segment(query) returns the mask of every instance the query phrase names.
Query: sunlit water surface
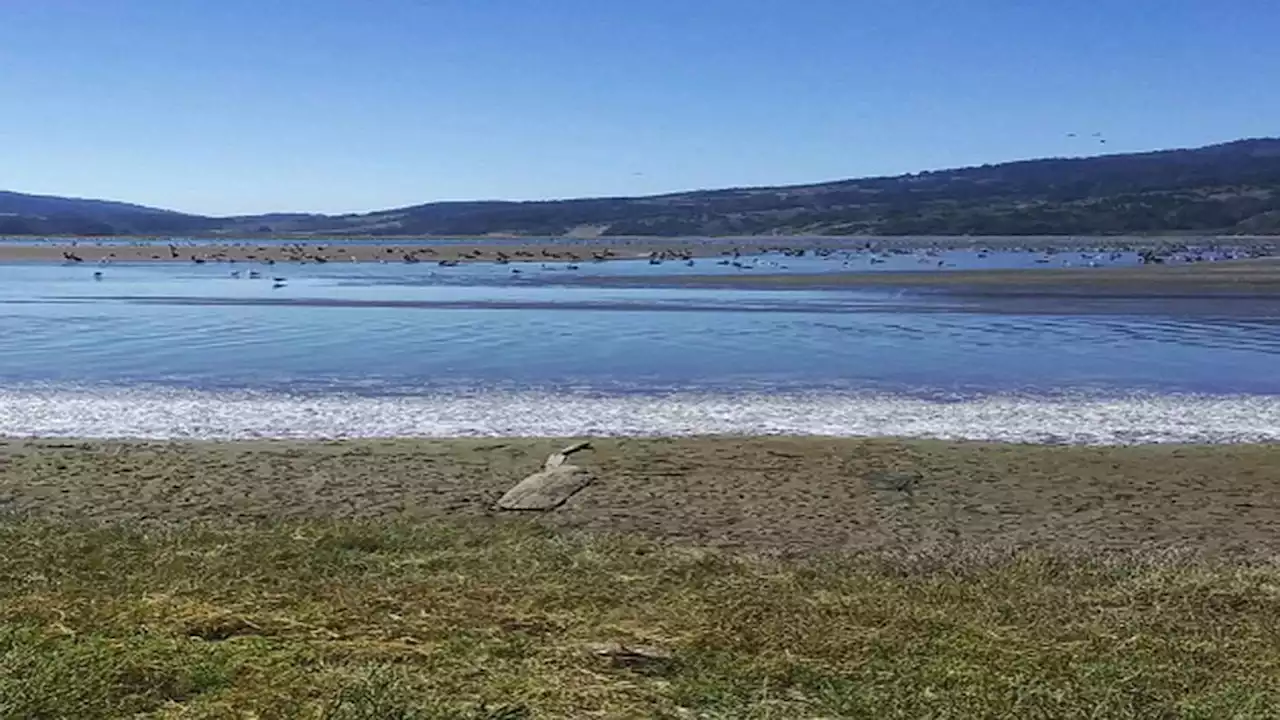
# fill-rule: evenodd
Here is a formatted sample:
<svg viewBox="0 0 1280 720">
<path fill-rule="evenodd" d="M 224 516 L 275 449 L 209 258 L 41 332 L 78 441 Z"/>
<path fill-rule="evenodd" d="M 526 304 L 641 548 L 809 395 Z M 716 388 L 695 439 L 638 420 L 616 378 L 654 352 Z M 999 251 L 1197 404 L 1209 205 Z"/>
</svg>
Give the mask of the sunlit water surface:
<svg viewBox="0 0 1280 720">
<path fill-rule="evenodd" d="M 609 286 L 591 278 L 706 273 L 876 271 L 1044 265 L 1038 253 L 954 253 L 893 255 L 873 264 L 871 254 L 849 253 L 826 258 L 765 256 L 744 269 L 715 258 L 685 263 L 487 264 L 442 268 L 432 264 L 124 265 L 0 264 L 0 435 L 153 437 L 334 437 L 338 436 L 797 433 L 985 438 L 1059 442 L 1280 440 L 1280 305 L 1266 299 L 1224 300 L 1180 306 L 1136 297 L 1102 312 L 993 310 L 963 297 L 892 289 L 811 291 Z M 1081 256 L 1078 264 L 1133 264 L 1134 256 Z"/>
</svg>

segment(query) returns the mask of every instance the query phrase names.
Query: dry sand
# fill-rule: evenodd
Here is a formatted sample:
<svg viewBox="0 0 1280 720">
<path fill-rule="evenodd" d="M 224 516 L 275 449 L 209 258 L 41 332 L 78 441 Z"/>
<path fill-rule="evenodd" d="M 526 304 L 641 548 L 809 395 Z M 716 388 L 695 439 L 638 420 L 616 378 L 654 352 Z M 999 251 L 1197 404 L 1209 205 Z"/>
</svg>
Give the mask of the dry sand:
<svg viewBox="0 0 1280 720">
<path fill-rule="evenodd" d="M 1280 544 L 1280 445 L 1220 446 L 1064 447 L 913 441 L 804 438 L 595 439 L 594 450 L 575 455 L 575 462 L 596 472 L 601 479 L 540 520 L 554 527 L 638 534 L 672 541 L 768 552 L 807 553 L 953 543 L 1104 549 L 1182 547 L 1213 554 L 1271 554 Z M 494 516 L 493 501 L 566 441 L 511 439 L 314 442 L 163 443 L 0 441 L 0 512 L 19 517 L 158 522 L 255 522 L 294 518 L 416 519 Z"/>
<path fill-rule="evenodd" d="M 644 257 L 654 253 L 697 256 L 717 254 L 726 248 L 685 242 L 656 240 L 619 241 L 597 246 L 552 241 L 546 242 L 499 243 L 477 240 L 473 242 L 430 245 L 389 242 L 310 242 L 286 244 L 242 242 L 161 245 L 105 244 L 92 241 L 60 241 L 43 244 L 0 244 L 0 262 L 63 261 L 71 255 L 86 263 L 109 262 L 378 262 L 406 262 L 437 263 L 441 261 L 498 261 L 501 255 L 512 261 L 584 261 Z"/>
<path fill-rule="evenodd" d="M 643 258 L 656 255 L 668 259 L 730 255 L 736 252 L 755 254 L 798 247 L 838 249 L 864 245 L 846 238 L 788 239 L 754 237 L 746 238 L 608 238 L 586 242 L 563 239 L 523 240 L 474 238 L 459 242 L 425 243 L 417 237 L 412 244 L 390 240 L 364 240 L 302 241 L 287 243 L 262 243 L 251 241 L 176 241 L 170 244 L 137 244 L 121 238 L 108 242 L 92 239 L 54 239 L 38 244 L 0 243 L 0 262 L 43 261 L 66 261 L 69 253 L 87 264 L 101 261 L 118 262 L 406 262 L 406 255 L 413 261 L 428 263 L 459 261 L 493 262 L 504 258 L 512 262 L 564 262 Z"/>
</svg>

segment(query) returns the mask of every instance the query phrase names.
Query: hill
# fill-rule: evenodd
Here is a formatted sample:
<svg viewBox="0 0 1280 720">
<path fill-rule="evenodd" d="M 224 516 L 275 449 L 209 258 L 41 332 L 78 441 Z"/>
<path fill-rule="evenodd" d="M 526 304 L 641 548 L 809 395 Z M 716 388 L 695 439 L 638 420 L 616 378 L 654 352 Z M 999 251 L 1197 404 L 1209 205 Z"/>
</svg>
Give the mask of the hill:
<svg viewBox="0 0 1280 720">
<path fill-rule="evenodd" d="M 32 195 L 0 190 L 0 234 L 12 235 L 69 234 L 92 235 L 143 234 L 202 231 L 217 229 L 222 223 L 218 220 L 122 202 L 41 195 Z"/>
<path fill-rule="evenodd" d="M 1161 233 L 1192 232 L 1258 234 L 1280 234 L 1280 138 L 1262 138 L 1196 148 L 1078 158 L 1054 158 L 805 185 L 696 191 L 646 197 L 598 198 L 521 202 L 490 201 L 433 203 L 376 212 L 336 216 L 284 215 L 208 218 L 118 203 L 0 193 L 0 233 L 23 234 L 62 232 L 89 234 L 481 235 L 750 235 L 754 234 L 1017 235 Z"/>
</svg>

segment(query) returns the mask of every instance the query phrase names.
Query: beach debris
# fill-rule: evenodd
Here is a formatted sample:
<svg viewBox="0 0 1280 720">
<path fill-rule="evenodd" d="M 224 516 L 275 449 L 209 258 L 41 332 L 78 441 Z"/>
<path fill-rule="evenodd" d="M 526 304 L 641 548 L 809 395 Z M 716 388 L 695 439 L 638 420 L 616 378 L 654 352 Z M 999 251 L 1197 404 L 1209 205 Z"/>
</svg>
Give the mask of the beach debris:
<svg viewBox="0 0 1280 720">
<path fill-rule="evenodd" d="M 550 454 L 544 465 L 544 469 L 549 469 L 562 466 L 566 464 L 569 456 L 577 452 L 590 449 L 591 445 L 589 441 L 583 441 L 570 445 L 558 452 Z"/>
<path fill-rule="evenodd" d="M 592 483 L 595 477 L 589 470 L 569 463 L 567 458 L 574 453 L 591 448 L 589 442 L 578 442 L 550 455 L 545 462 L 543 469 L 526 477 L 504 494 L 496 504 L 497 509 L 511 511 L 547 511 L 560 507 L 571 497 Z"/>
<path fill-rule="evenodd" d="M 906 471 L 876 471 L 865 477 L 870 486 L 875 489 L 903 493 L 912 497 L 923 479 L 923 473 L 914 470 Z"/>
<path fill-rule="evenodd" d="M 655 646 L 638 644 L 626 644 L 618 642 L 592 643 L 586 647 L 593 654 L 607 660 L 614 666 L 636 670 L 646 669 L 650 670 L 668 666 L 675 660 L 672 652 Z"/>
</svg>

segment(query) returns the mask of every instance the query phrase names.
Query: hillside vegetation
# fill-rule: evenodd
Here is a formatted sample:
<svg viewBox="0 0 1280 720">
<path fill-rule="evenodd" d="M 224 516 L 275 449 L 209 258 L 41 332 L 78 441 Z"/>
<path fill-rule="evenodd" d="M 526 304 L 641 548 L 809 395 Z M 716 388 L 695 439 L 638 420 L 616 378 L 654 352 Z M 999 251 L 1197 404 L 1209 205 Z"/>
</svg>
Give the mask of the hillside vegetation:
<svg viewBox="0 0 1280 720">
<path fill-rule="evenodd" d="M 723 189 L 633 198 L 598 198 L 526 202 L 477 201 L 434 203 L 355 215 L 275 215 L 221 218 L 199 217 L 115 203 L 47 198 L 0 193 L 0 234 L 443 235 L 650 235 L 654 236 L 788 234 L 980 235 L 1114 234 L 1195 232 L 1245 234 L 1280 234 L 1280 138 L 1243 140 L 1200 148 L 1082 158 L 1056 158 L 797 186 Z"/>
</svg>

